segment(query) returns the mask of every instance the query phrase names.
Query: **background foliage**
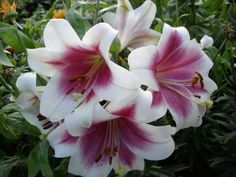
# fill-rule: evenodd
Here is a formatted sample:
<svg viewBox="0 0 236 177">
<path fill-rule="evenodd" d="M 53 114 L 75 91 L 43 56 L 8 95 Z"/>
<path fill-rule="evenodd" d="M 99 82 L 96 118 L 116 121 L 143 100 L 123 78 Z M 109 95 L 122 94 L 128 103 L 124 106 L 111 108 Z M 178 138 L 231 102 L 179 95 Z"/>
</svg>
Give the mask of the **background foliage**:
<svg viewBox="0 0 236 177">
<path fill-rule="evenodd" d="M 167 159 L 157 162 L 147 161 L 145 171 L 143 172 L 131 172 L 126 176 L 163 177 L 193 177 L 197 176 L 208 177 L 236 177 L 236 63 L 236 5 L 234 0 L 201 0 L 197 1 L 191 0 L 155 0 L 157 11 L 156 17 L 153 23 L 153 28 L 160 32 L 164 22 L 168 23 L 173 26 L 186 26 L 190 32 L 192 38 L 196 38 L 199 41 L 204 34 L 212 36 L 214 40 L 214 45 L 206 50 L 206 52 L 215 64 L 210 74 L 212 79 L 218 84 L 218 89 L 212 97 L 214 104 L 204 117 L 202 126 L 195 128 L 190 128 L 182 130 L 174 136 L 176 144 L 176 149 L 173 155 Z M 0 94 L 1 98 L 0 105 L 0 177 L 38 177 L 42 176 L 47 177 L 73 177 L 67 171 L 68 159 L 55 159 L 53 156 L 53 151 L 38 130 L 26 122 L 19 112 L 19 108 L 13 103 L 10 100 L 11 95 L 17 96 L 18 94 L 15 84 L 17 77 L 22 73 L 30 70 L 27 64 L 25 52 L 26 48 L 35 48 L 43 45 L 42 36 L 44 27 L 47 22 L 52 17 L 54 9 L 67 8 L 67 12 L 64 16 L 73 26 L 80 37 L 94 24 L 101 21 L 101 16 L 105 11 L 114 10 L 116 2 L 111 0 L 101 1 L 99 5 L 96 1 L 73 1 L 73 4 L 68 0 L 60 1 L 44 0 L 46 1 L 34 0 L 22 0 L 17 2 L 17 13 L 8 14 L 1 18 L 0 25 L 0 71 Z M 137 7 L 144 2 L 140 0 L 131 0 L 133 7 Z M 112 174 L 109 176 L 116 176 Z"/>
</svg>

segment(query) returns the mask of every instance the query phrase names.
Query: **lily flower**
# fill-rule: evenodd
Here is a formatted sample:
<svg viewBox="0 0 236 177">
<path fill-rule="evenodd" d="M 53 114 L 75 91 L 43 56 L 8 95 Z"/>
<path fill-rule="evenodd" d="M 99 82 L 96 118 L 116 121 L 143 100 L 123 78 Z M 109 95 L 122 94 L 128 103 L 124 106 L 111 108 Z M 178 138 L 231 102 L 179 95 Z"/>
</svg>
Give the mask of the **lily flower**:
<svg viewBox="0 0 236 177">
<path fill-rule="evenodd" d="M 106 177 L 113 168 L 119 174 L 124 174 L 131 170 L 144 170 L 144 159 L 155 160 L 159 160 L 164 159 L 171 155 L 174 150 L 174 143 L 171 136 L 172 132 L 172 128 L 168 125 L 158 127 L 145 123 L 145 114 L 150 108 L 152 100 L 152 96 L 150 92 L 141 91 L 137 97 L 124 104 L 110 103 L 104 106 L 106 108 L 96 106 L 92 123 L 90 127 L 86 128 L 82 127 L 81 124 L 82 118 L 71 116 L 65 119 L 65 122 L 52 132 L 47 138 L 54 149 L 56 157 L 64 157 L 71 156 L 68 171 L 73 174 L 88 177 L 92 177 L 97 176 L 102 177 Z M 69 152 L 62 147 L 70 147 L 71 151 Z M 140 111 L 142 108 L 142 114 Z"/>
<path fill-rule="evenodd" d="M 116 14 L 110 12 L 106 12 L 103 16 L 103 20 L 107 23 L 110 24 L 113 28 L 118 30 L 119 31 L 118 36 L 118 40 L 119 38 L 121 46 L 120 50 L 122 50 L 126 47 L 135 48 L 152 44 L 156 44 L 158 41 L 160 37 L 160 33 L 157 32 L 151 29 L 150 28 L 151 24 L 155 17 L 156 11 L 156 7 L 154 3 L 150 0 L 146 0 L 140 7 L 134 10 L 133 9 L 129 1 L 127 0 L 118 0 L 118 7 L 116 13 Z"/>
<path fill-rule="evenodd" d="M 41 99 L 40 110 L 44 116 L 49 117 L 51 121 L 56 121 L 60 118 L 66 117 L 76 107 L 83 102 L 88 102 L 92 97 L 96 96 L 100 99 L 110 101 L 121 100 L 125 98 L 129 95 L 133 95 L 140 85 L 139 81 L 132 73 L 109 60 L 109 52 L 110 46 L 117 34 L 117 31 L 107 24 L 103 23 L 97 24 L 87 31 L 85 35 L 81 41 L 69 22 L 63 19 L 52 19 L 47 24 L 44 31 L 44 41 L 46 48 L 30 49 L 27 50 L 29 66 L 37 73 L 51 77 L 46 87 Z M 74 95 L 78 97 L 75 99 Z"/>
<path fill-rule="evenodd" d="M 150 46 L 139 48 L 131 52 L 128 58 L 128 60 L 130 71 L 137 75 L 140 79 L 153 93 L 153 101 L 152 105 L 154 112 L 158 113 L 159 111 L 166 112 L 167 108 L 172 115 L 176 123 L 178 129 L 184 128 L 192 126 L 197 126 L 201 124 L 201 119 L 205 112 L 206 107 L 210 101 L 210 96 L 217 88 L 216 84 L 208 76 L 209 71 L 213 65 L 213 63 L 210 59 L 204 52 L 201 47 L 202 47 L 208 43 L 200 45 L 197 43 L 195 39 L 191 40 L 188 31 L 183 27 L 173 28 L 166 24 L 164 24 L 163 33 L 157 46 Z M 159 109 L 161 104 L 161 110 Z"/>
<path fill-rule="evenodd" d="M 46 134 L 50 131 L 57 126 L 57 123 L 53 123 L 40 113 L 39 108 L 40 102 L 40 98 L 44 88 L 43 86 L 39 87 L 36 87 L 36 73 L 32 72 L 28 72 L 28 73 L 21 74 L 17 80 L 16 85 L 19 91 L 20 91 L 20 95 L 16 98 L 11 99 L 14 101 L 18 104 L 21 109 L 20 111 L 23 117 L 31 124 L 35 126 L 39 129 L 42 134 Z"/>
</svg>

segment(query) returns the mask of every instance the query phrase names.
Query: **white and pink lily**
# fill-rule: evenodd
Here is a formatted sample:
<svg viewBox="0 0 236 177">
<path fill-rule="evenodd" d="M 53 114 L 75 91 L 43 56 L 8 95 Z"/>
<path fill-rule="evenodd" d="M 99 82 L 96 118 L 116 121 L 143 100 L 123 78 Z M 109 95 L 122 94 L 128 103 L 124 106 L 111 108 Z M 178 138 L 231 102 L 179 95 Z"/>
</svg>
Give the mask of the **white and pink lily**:
<svg viewBox="0 0 236 177">
<path fill-rule="evenodd" d="M 109 60 L 109 52 L 110 46 L 117 34 L 117 31 L 107 24 L 103 23 L 97 24 L 87 31 L 85 35 L 81 41 L 72 27 L 65 19 L 52 19 L 47 24 L 44 31 L 44 42 L 46 47 L 35 49 L 27 49 L 28 58 L 28 62 L 31 68 L 38 73 L 44 75 L 51 77 L 41 98 L 40 111 L 44 116 L 49 117 L 51 121 L 57 121 L 61 118 L 65 117 L 70 113 L 80 104 L 88 101 L 95 96 L 102 100 L 115 101 L 121 100 L 125 98 L 129 95 L 135 95 L 135 91 L 139 88 L 140 84 L 134 75 L 127 70 Z M 75 99 L 75 94 L 78 97 Z"/>
<path fill-rule="evenodd" d="M 65 122 L 52 132 L 47 138 L 54 149 L 56 157 L 64 157 L 71 156 L 69 167 L 69 172 L 76 175 L 80 175 L 86 177 L 106 177 L 113 168 L 118 173 L 122 173 L 124 174 L 131 170 L 144 170 L 144 159 L 155 160 L 159 160 L 164 159 L 171 155 L 174 150 L 174 143 L 171 136 L 172 132 L 172 128 L 169 126 L 156 127 L 145 123 L 145 114 L 150 108 L 152 100 L 151 93 L 141 91 L 137 97 L 124 104 L 119 103 L 104 105 L 105 108 L 97 106 L 94 111 L 92 125 L 88 128 L 81 127 L 81 124 L 84 120 L 80 117 L 71 116 L 65 119 Z"/>
<path fill-rule="evenodd" d="M 209 102 L 210 96 L 217 88 L 216 84 L 208 76 L 209 71 L 213 65 L 212 61 L 210 59 L 204 52 L 201 47 L 206 46 L 213 41 L 208 38 L 203 39 L 203 44 L 199 45 L 195 39 L 191 40 L 188 31 L 183 27 L 173 28 L 166 24 L 164 24 L 163 33 L 157 46 L 150 46 L 139 48 L 131 52 L 128 58 L 128 60 L 130 71 L 137 75 L 143 83 L 149 87 L 147 88 L 153 92 L 153 100 L 152 107 L 156 114 L 161 114 L 158 112 L 166 113 L 167 107 L 174 119 L 178 129 L 185 128 L 191 126 L 196 126 L 201 124 L 201 119 L 205 111 L 206 106 Z"/>
<path fill-rule="evenodd" d="M 57 123 L 53 123 L 47 119 L 47 118 L 41 115 L 39 111 L 40 99 L 42 93 L 45 87 L 41 86 L 36 87 L 36 73 L 32 72 L 28 72 L 28 73 L 21 74 L 17 80 L 16 85 L 19 91 L 20 91 L 20 95 L 16 98 L 12 98 L 12 100 L 16 102 L 19 106 L 21 108 L 20 111 L 23 117 L 31 124 L 35 126 L 39 129 L 42 134 L 45 134 L 52 130 L 52 129 L 56 127 Z"/>
<path fill-rule="evenodd" d="M 121 46 L 120 50 L 122 50 L 126 47 L 135 48 L 152 44 L 156 44 L 160 38 L 160 33 L 157 32 L 151 29 L 150 28 L 151 24 L 155 17 L 156 11 L 156 7 L 154 3 L 150 0 L 146 0 L 140 7 L 134 10 L 133 9 L 129 1 L 127 0 L 118 0 L 118 7 L 116 13 L 116 14 L 110 12 L 106 12 L 103 16 L 103 20 L 107 23 L 111 25 L 113 28 L 118 30 L 119 31 L 118 36 L 118 40 L 119 38 Z"/>
</svg>

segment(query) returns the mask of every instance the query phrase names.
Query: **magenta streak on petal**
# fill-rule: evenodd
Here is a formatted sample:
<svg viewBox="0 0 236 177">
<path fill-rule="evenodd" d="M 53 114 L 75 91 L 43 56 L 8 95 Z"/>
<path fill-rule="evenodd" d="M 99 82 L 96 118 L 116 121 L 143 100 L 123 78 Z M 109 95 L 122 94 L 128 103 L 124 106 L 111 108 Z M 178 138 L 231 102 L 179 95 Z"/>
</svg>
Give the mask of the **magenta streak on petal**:
<svg viewBox="0 0 236 177">
<path fill-rule="evenodd" d="M 127 167 L 132 168 L 133 163 L 135 158 L 135 154 L 132 153 L 122 141 L 120 141 L 120 144 L 119 148 L 120 152 L 119 155 L 119 159 L 122 165 L 129 166 Z"/>
<path fill-rule="evenodd" d="M 59 144 L 65 143 L 68 144 L 72 144 L 76 143 L 79 138 L 80 137 L 75 137 L 71 135 L 66 131 L 65 131 L 61 140 Z"/>
<path fill-rule="evenodd" d="M 86 99 L 84 100 L 88 102 L 89 101 L 95 96 L 95 94 L 93 90 L 92 90 L 90 91 L 89 91 L 87 95 L 86 94 L 84 99 Z"/>
<path fill-rule="evenodd" d="M 170 54 L 177 48 L 181 45 L 181 39 L 180 35 L 177 30 L 174 30 L 169 33 L 171 34 L 167 34 L 168 36 L 166 41 L 164 42 L 165 44 L 162 48 L 162 50 L 160 52 L 160 58 L 159 58 L 157 63 L 155 64 L 159 64 L 165 61 Z M 166 35 L 166 34 L 162 34 L 165 35 Z"/>
<path fill-rule="evenodd" d="M 153 106 L 157 105 L 161 103 L 163 99 L 161 93 L 162 92 L 152 92 L 153 97 L 151 106 Z"/>
<path fill-rule="evenodd" d="M 108 85 L 111 80 L 112 76 L 111 71 L 107 64 L 105 63 L 104 63 L 99 72 L 97 76 L 96 83 L 96 85 L 100 87 L 104 87 L 104 86 Z"/>
<path fill-rule="evenodd" d="M 181 95 L 179 93 L 172 89 L 168 88 L 164 86 L 162 86 L 161 89 L 162 94 L 165 101 L 171 113 L 175 113 L 173 114 L 176 115 L 180 118 L 184 118 L 183 119 L 188 116 L 191 111 L 192 107 L 192 102 L 191 100 L 186 98 L 183 96 L 184 95 L 188 96 L 189 96 L 187 92 L 185 93 L 181 90 L 179 90 L 183 95 Z M 182 88 L 183 90 L 183 87 Z M 177 91 L 177 88 L 176 89 Z"/>
<path fill-rule="evenodd" d="M 85 132 L 84 136 L 81 136 L 79 140 L 80 146 L 81 146 L 80 149 L 81 158 L 82 158 L 85 165 L 83 166 L 88 169 L 95 165 L 96 165 L 96 161 L 102 150 L 106 134 L 107 126 L 107 122 L 105 122 L 91 126 L 88 130 L 87 128 L 87 132 Z M 99 159 L 102 160 L 102 159 L 103 158 Z"/>
<path fill-rule="evenodd" d="M 188 45 L 186 44 L 187 46 L 183 45 L 178 48 L 161 63 L 157 66 L 157 72 L 168 72 L 172 70 L 172 71 L 177 69 L 180 68 L 183 70 L 190 70 L 191 68 L 192 72 L 195 72 L 197 70 L 199 70 L 199 65 L 201 61 L 202 54 L 203 53 L 199 52 L 198 48 L 188 47 Z"/>
<path fill-rule="evenodd" d="M 93 48 L 87 49 L 80 47 L 72 48 L 74 47 L 68 47 L 62 58 L 59 62 L 51 62 L 51 64 L 56 66 L 56 67 L 60 66 L 60 82 L 59 89 L 65 94 L 69 94 L 74 92 L 81 93 L 88 92 L 92 91 L 92 87 L 96 84 L 96 79 L 100 85 L 105 85 L 109 81 L 111 76 L 110 71 L 104 60 L 101 55 L 98 49 L 98 46 L 94 46 Z"/>
<path fill-rule="evenodd" d="M 144 128 L 139 127 L 137 123 L 131 120 L 127 119 L 123 117 L 119 117 L 119 118 L 112 120 L 93 125 L 87 129 L 83 136 L 81 136 L 79 140 L 81 157 L 85 165 L 84 168 L 89 169 L 96 165 L 111 165 L 114 157 L 115 159 L 118 155 L 120 157 L 121 163 L 127 166 L 131 167 L 134 160 L 135 156 L 127 147 L 132 147 L 138 149 L 145 150 L 149 151 L 150 145 L 154 143 L 151 139 L 152 135 L 147 132 L 142 129 Z"/>
<path fill-rule="evenodd" d="M 58 68 L 60 68 L 64 66 L 64 65 L 63 61 L 59 60 L 52 60 L 54 61 L 50 61 L 46 62 L 46 63 L 50 64 L 55 67 Z"/>
<path fill-rule="evenodd" d="M 136 105 L 135 104 L 131 104 L 131 105 L 124 107 L 119 110 L 112 112 L 113 115 L 117 115 L 118 116 L 128 118 L 132 118 L 130 119 L 134 118 L 135 113 L 135 109 Z"/>
<path fill-rule="evenodd" d="M 138 124 L 131 120 L 127 119 L 119 119 L 118 124 L 119 122 L 119 134 L 120 138 L 124 143 L 130 147 L 133 147 L 137 149 L 144 150 L 148 150 L 150 146 L 153 142 L 151 139 L 151 135 L 147 132 L 142 129 L 142 128 L 138 126 Z"/>
</svg>

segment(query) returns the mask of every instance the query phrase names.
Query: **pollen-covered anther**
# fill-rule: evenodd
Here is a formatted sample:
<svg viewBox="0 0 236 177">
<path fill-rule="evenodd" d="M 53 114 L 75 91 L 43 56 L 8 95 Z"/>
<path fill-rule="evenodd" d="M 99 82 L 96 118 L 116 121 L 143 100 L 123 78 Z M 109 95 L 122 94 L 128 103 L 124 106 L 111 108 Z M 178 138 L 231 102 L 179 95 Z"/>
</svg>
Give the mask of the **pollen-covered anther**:
<svg viewBox="0 0 236 177">
<path fill-rule="evenodd" d="M 203 89 L 204 85 L 203 78 L 201 74 L 197 72 L 194 73 L 196 73 L 192 80 L 191 85 L 194 89 L 195 87 L 198 82 L 199 81 L 201 89 Z"/>
<path fill-rule="evenodd" d="M 43 129 L 48 129 L 52 127 L 53 125 L 54 124 L 50 121 L 47 121 L 47 122 L 43 124 Z"/>
<path fill-rule="evenodd" d="M 40 114 L 38 114 L 37 117 L 39 121 L 42 121 L 47 119 L 48 118 Z"/>
</svg>

